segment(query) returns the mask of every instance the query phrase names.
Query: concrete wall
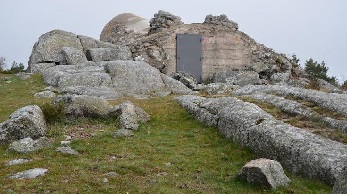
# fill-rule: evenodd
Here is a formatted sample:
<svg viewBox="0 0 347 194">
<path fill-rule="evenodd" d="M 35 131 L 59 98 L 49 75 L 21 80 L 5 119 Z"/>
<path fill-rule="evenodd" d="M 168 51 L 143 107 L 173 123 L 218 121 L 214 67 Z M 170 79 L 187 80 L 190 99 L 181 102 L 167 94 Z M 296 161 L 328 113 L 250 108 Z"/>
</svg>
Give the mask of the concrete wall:
<svg viewBox="0 0 347 194">
<path fill-rule="evenodd" d="M 176 34 L 200 34 L 203 38 L 202 46 L 203 52 L 202 70 L 203 74 L 202 77 L 203 81 L 207 81 L 215 72 L 226 72 L 234 70 L 242 70 L 251 63 L 251 46 L 247 41 L 243 40 L 242 35 L 237 31 L 218 29 L 211 30 L 211 26 L 202 24 L 184 24 L 186 25 L 181 25 L 174 29 L 172 29 L 146 37 L 146 38 L 135 43 L 137 48 L 132 51 L 137 55 L 142 55 L 146 61 L 155 66 L 159 66 L 163 63 L 165 63 L 165 74 L 170 75 L 176 71 Z M 153 44 L 162 48 L 166 54 L 166 59 L 163 59 L 154 61 L 147 56 L 146 50 L 147 49 L 140 45 L 151 45 Z"/>
</svg>

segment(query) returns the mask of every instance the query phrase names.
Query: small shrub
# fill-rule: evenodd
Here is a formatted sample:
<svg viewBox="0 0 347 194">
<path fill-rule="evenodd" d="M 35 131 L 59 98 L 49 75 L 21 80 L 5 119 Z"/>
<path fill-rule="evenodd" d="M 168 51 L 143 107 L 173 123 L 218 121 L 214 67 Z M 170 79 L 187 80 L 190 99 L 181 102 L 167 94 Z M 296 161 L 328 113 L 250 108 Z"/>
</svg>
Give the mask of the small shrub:
<svg viewBox="0 0 347 194">
<path fill-rule="evenodd" d="M 307 89 L 320 90 L 320 85 L 318 81 L 319 80 L 313 79 L 311 79 L 309 84 L 305 85 L 305 89 Z"/>
<path fill-rule="evenodd" d="M 49 103 L 46 103 L 40 106 L 42 110 L 46 120 L 48 123 L 52 123 L 64 121 L 66 118 L 65 112 L 64 109 L 64 104 L 62 103 L 53 104 Z"/>
</svg>

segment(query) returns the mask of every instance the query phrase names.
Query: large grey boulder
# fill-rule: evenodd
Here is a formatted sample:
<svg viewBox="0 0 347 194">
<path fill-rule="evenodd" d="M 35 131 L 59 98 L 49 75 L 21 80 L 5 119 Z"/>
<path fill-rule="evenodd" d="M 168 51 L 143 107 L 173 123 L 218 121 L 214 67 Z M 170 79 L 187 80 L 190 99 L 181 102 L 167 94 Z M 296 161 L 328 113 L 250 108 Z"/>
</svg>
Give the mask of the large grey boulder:
<svg viewBox="0 0 347 194">
<path fill-rule="evenodd" d="M 51 146 L 52 144 L 48 138 L 44 137 L 40 137 L 39 139 L 33 140 L 33 139 L 29 137 L 16 141 L 12 142 L 9 146 L 8 150 L 17 152 L 22 153 L 27 153 L 43 149 Z"/>
<path fill-rule="evenodd" d="M 248 182 L 248 183 L 256 185 L 263 187 L 270 188 L 274 189 L 281 186 L 286 186 L 290 183 L 290 179 L 286 176 L 282 167 L 280 163 L 274 160 L 272 160 L 261 158 L 262 159 L 253 160 L 244 165 L 240 171 L 237 176 L 237 179 Z"/>
<path fill-rule="evenodd" d="M 59 63 L 64 60 L 64 58 L 61 52 L 62 48 L 65 47 L 69 47 L 74 48 L 79 50 L 83 50 L 83 48 L 80 41 L 74 33 L 68 32 L 60 30 L 53 30 L 42 35 L 34 46 L 29 61 L 29 69 L 31 65 L 31 64 L 44 63 L 50 62 L 51 63 Z"/>
<path fill-rule="evenodd" d="M 53 101 L 54 104 L 61 103 L 65 104 L 64 105 L 64 110 L 66 115 L 70 118 L 89 117 L 104 118 L 108 117 L 112 107 L 109 104 L 106 99 L 91 96 L 81 95 L 75 95 L 65 94 L 67 95 L 62 95 L 56 97 Z"/>
<path fill-rule="evenodd" d="M 63 57 L 63 61 L 61 61 L 61 64 L 64 65 L 75 65 L 81 63 L 83 63 L 88 61 L 86 55 L 84 54 L 82 50 L 71 47 L 62 47 L 61 50 Z"/>
<path fill-rule="evenodd" d="M 48 169 L 40 168 L 35 168 L 33 169 L 32 169 L 20 172 L 13 175 L 8 178 L 13 179 L 31 179 L 36 178 L 40 176 L 42 176 L 48 172 Z"/>
<path fill-rule="evenodd" d="M 140 122 L 144 123 L 150 120 L 150 115 L 149 115 L 144 111 L 140 108 L 133 105 L 131 102 L 127 101 L 117 106 L 112 109 L 110 114 L 116 117 L 118 122 L 118 126 L 122 129 L 126 129 L 137 130 Z"/>
<path fill-rule="evenodd" d="M 13 141 L 29 137 L 36 139 L 40 137 L 44 136 L 47 129 L 46 122 L 42 111 L 40 107 L 36 105 L 30 105 L 21 108 L 16 111 L 10 115 L 9 119 L 0 125 L 0 144 L 7 144 Z"/>
</svg>

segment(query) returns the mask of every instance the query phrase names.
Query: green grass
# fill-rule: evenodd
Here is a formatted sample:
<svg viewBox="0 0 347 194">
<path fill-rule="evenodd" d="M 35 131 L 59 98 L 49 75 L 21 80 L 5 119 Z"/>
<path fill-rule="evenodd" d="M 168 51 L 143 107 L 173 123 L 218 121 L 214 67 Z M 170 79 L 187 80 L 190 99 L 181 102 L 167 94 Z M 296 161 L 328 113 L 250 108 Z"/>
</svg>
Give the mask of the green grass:
<svg viewBox="0 0 347 194">
<path fill-rule="evenodd" d="M 112 134 L 116 128 L 114 120 L 80 120 L 68 123 L 55 123 L 49 125 L 49 136 L 54 142 L 54 147 L 28 154 L 20 154 L 6 151 L 6 146 L 0 147 L 0 193 L 11 191 L 15 193 L 134 193 L 330 193 L 332 188 L 316 180 L 311 180 L 287 173 L 292 181 L 289 187 L 270 190 L 259 188 L 237 181 L 235 177 L 240 169 L 247 161 L 258 158 L 248 150 L 221 137 L 217 129 L 204 126 L 195 120 L 170 97 L 164 98 L 154 98 L 147 100 L 130 100 L 135 104 L 141 107 L 152 116 L 151 121 L 140 126 L 134 137 L 115 139 Z M 39 77 L 26 81 L 15 80 L 1 91 L 11 90 L 14 92 L 8 98 L 17 97 L 17 92 L 24 97 L 11 99 L 16 106 L 1 101 L 1 109 L 4 119 L 19 107 L 36 101 L 31 97 L 32 93 L 44 87 Z M 14 173 L 37 167 L 48 168 L 49 172 L 45 176 L 30 180 L 11 180 L 6 177 Z M 81 154 L 76 156 L 63 155 L 54 151 L 65 133 L 76 137 L 71 146 Z M 17 158 L 28 158 L 34 160 L 29 163 L 7 167 L 4 163 Z M 116 172 L 118 176 L 110 177 L 106 176 L 110 172 Z M 116 104 L 127 99 L 110 102 Z M 28 87 L 25 82 L 33 83 Z M 2 94 L 2 100 L 8 100 Z M 108 182 L 103 182 L 106 177 Z M 12 87 L 17 87 L 14 91 Z"/>
</svg>

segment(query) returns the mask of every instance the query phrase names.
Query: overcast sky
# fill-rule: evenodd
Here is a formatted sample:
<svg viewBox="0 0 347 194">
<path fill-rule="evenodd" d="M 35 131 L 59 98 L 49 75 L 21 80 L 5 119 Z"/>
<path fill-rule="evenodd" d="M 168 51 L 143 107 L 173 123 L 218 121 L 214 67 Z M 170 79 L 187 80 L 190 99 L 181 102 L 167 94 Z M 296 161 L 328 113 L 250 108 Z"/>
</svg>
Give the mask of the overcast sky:
<svg viewBox="0 0 347 194">
<path fill-rule="evenodd" d="M 177 0 L 173 1 L 153 0 L 142 1 L 138 0 L 99 0 L 95 1 L 85 0 L 0 0 L 0 55 L 6 58 L 9 66 L 13 60 L 27 64 L 33 45 L 42 34 L 55 29 L 59 29 L 99 39 L 100 34 L 105 24 L 114 17 L 119 14 L 128 12 L 149 19 L 159 10 L 164 10 L 181 17 L 185 23 L 202 23 L 206 15 L 210 14 L 217 15 L 224 14 L 239 24 L 239 29 L 252 37 L 258 42 L 285 54 L 296 54 L 301 60 L 302 67 L 309 56 L 320 62 L 324 60 L 329 68 L 328 74 L 336 76 L 340 79 L 347 80 L 347 0 L 290 0 L 285 1 L 273 0 L 225 0 L 197 1 Z"/>
</svg>

